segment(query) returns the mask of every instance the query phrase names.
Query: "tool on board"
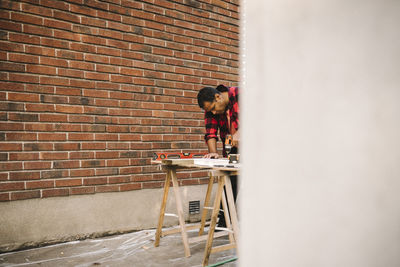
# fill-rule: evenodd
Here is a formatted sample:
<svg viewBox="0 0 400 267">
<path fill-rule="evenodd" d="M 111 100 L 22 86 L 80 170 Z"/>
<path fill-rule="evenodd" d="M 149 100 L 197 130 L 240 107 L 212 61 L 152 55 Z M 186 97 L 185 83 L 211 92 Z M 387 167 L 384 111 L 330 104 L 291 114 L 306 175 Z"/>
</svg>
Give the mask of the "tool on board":
<svg viewBox="0 0 400 267">
<path fill-rule="evenodd" d="M 229 154 L 232 148 L 233 140 L 232 135 L 228 134 L 227 136 L 226 134 L 225 141 L 225 149 L 227 153 L 228 154 Z"/>
<path fill-rule="evenodd" d="M 198 158 L 202 158 L 208 153 L 201 152 L 197 153 L 183 152 L 155 152 L 153 155 L 153 160 L 173 159 L 183 159 Z"/>
</svg>

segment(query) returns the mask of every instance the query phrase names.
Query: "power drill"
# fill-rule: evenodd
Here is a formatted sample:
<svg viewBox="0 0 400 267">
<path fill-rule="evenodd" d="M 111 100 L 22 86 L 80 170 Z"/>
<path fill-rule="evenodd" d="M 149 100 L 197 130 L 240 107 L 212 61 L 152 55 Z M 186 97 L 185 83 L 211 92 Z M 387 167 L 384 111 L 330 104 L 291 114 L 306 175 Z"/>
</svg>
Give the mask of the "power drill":
<svg viewBox="0 0 400 267">
<path fill-rule="evenodd" d="M 225 149 L 228 155 L 230 154 L 232 148 L 233 140 L 232 135 L 228 134 L 227 136 L 226 134 L 225 141 Z"/>
<path fill-rule="evenodd" d="M 228 155 L 229 163 L 239 163 L 239 154 L 230 154 L 232 151 L 233 144 L 233 140 L 232 135 L 228 134 L 225 139 L 225 149 Z M 237 153 L 237 149 L 233 150 L 236 151 L 233 153 Z"/>
</svg>

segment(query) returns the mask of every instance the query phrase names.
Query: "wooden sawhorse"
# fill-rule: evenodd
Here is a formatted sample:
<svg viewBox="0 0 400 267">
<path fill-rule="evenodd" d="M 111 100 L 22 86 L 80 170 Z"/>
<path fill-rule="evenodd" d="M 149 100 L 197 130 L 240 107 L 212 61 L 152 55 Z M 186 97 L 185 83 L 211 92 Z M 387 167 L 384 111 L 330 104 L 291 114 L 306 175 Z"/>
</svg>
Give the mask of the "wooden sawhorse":
<svg viewBox="0 0 400 267">
<path fill-rule="evenodd" d="M 201 165 L 194 165 L 193 160 L 176 159 L 172 160 L 162 160 L 162 166 L 166 171 L 166 178 L 164 186 L 164 191 L 155 238 L 155 247 L 159 246 L 161 236 L 181 232 L 185 256 L 189 258 L 190 252 L 189 243 L 195 243 L 203 240 L 207 240 L 203 259 L 203 266 L 207 265 L 211 253 L 219 252 L 237 247 L 239 231 L 236 209 L 232 192 L 232 189 L 229 175 L 238 173 L 238 168 L 226 168 L 220 167 L 216 168 L 212 167 L 210 168 L 216 171 L 214 175 L 210 176 L 200 225 L 195 225 L 188 228 L 185 224 L 182 201 L 179 189 L 179 185 L 176 174 L 176 170 L 180 168 L 199 168 L 203 169 L 208 167 Z M 172 182 L 176 203 L 177 212 L 180 228 L 162 232 L 162 228 L 171 180 Z M 228 235 L 225 231 L 215 233 L 215 229 L 216 225 L 221 201 L 223 207 L 229 235 L 230 244 L 212 247 L 212 243 L 214 238 Z M 211 221 L 209 231 L 207 235 L 203 235 L 208 210 L 214 181 L 214 176 L 218 178 L 218 185 L 211 216 Z M 200 228 L 198 237 L 188 238 L 187 230 Z M 223 189 L 225 185 L 226 191 L 226 197 Z"/>
</svg>

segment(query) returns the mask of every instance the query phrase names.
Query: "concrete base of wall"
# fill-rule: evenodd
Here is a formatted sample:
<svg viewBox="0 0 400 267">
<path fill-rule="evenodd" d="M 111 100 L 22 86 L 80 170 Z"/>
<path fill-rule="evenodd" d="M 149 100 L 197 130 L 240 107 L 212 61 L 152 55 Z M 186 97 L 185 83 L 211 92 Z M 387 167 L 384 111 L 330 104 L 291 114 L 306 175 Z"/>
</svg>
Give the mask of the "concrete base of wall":
<svg viewBox="0 0 400 267">
<path fill-rule="evenodd" d="M 163 189 L 146 189 L 134 191 L 63 197 L 6 202 L 0 203 L 0 252 L 9 251 L 61 242 L 128 232 L 156 227 L 163 193 Z M 199 200 L 202 209 L 207 185 L 181 187 L 181 193 L 184 204 L 185 219 L 189 220 L 188 207 L 188 201 Z M 170 190 L 166 212 L 177 214 L 174 195 Z M 178 225 L 178 218 L 165 216 L 164 226 Z"/>
</svg>

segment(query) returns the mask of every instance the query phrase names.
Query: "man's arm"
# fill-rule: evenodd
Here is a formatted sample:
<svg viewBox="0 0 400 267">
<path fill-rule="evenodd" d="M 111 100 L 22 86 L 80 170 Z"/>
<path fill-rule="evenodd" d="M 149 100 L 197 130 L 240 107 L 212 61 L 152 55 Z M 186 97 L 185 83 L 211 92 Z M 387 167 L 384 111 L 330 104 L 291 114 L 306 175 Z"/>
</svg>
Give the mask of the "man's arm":
<svg viewBox="0 0 400 267">
<path fill-rule="evenodd" d="M 217 139 L 215 138 L 211 138 L 207 140 L 207 144 L 209 153 L 204 156 L 204 158 L 219 158 L 219 156 L 217 152 Z"/>
<path fill-rule="evenodd" d="M 219 126 L 218 125 L 218 118 L 214 116 L 211 112 L 205 112 L 205 125 L 206 131 L 205 138 L 207 145 L 209 154 L 208 154 L 203 157 L 208 158 L 219 158 L 218 152 L 217 149 L 217 143 L 218 139 L 217 135 Z"/>
<path fill-rule="evenodd" d="M 238 147 L 239 145 L 240 133 L 238 129 L 232 137 L 232 146 L 234 147 Z"/>
</svg>

